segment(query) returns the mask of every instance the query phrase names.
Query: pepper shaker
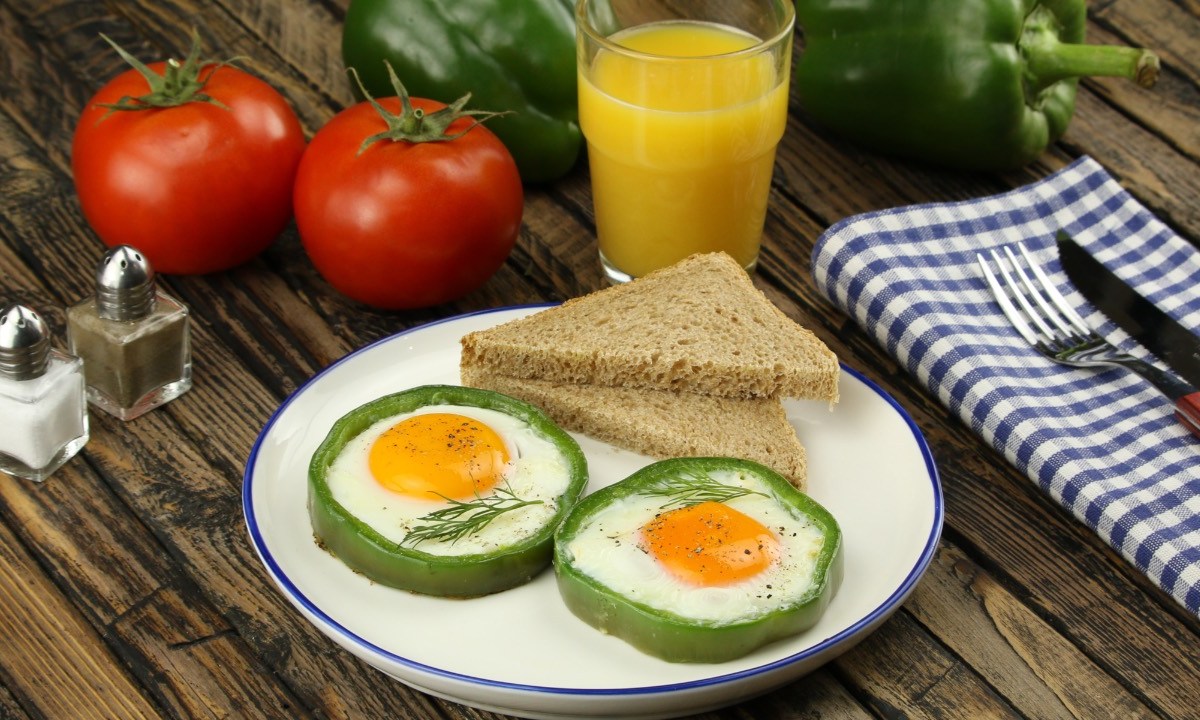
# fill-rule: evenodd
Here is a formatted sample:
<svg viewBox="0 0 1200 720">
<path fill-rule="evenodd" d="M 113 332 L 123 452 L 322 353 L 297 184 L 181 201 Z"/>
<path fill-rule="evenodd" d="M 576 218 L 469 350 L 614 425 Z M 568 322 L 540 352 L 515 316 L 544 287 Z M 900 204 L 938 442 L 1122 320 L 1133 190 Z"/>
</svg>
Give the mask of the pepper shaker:
<svg viewBox="0 0 1200 720">
<path fill-rule="evenodd" d="M 82 362 L 79 358 L 51 347 L 49 329 L 38 313 L 26 306 L 14 304 L 0 310 L 0 424 L 4 429 L 0 434 L 0 471 L 38 482 L 43 481 L 86 445 L 89 436 L 87 407 Z"/>
<path fill-rule="evenodd" d="M 155 274 L 146 257 L 130 246 L 117 246 L 107 251 L 97 266 L 95 295 L 67 309 L 68 334 L 71 350 L 83 359 L 88 399 L 94 406 L 123 420 L 130 420 L 185 393 L 192 385 L 188 308 L 156 287 Z"/>
</svg>

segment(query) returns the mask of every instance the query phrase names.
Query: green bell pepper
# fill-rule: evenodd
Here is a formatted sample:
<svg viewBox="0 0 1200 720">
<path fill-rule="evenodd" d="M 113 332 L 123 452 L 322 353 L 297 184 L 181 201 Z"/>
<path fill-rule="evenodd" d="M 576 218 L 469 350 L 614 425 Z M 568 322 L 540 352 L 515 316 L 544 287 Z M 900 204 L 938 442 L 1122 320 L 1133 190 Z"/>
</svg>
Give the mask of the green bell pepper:
<svg viewBox="0 0 1200 720">
<path fill-rule="evenodd" d="M 376 582 L 419 593 L 452 597 L 470 597 L 494 593 L 525 583 L 551 563 L 553 532 L 582 494 L 588 479 L 587 461 L 577 443 L 534 406 L 498 393 L 462 387 L 433 385 L 419 387 L 379 398 L 350 411 L 336 422 L 311 458 L 308 475 L 308 502 L 310 518 L 317 542 L 351 568 Z M 346 444 L 377 421 L 426 406 L 442 404 L 477 407 L 501 412 L 523 421 L 539 435 L 553 442 L 567 462 L 570 477 L 566 491 L 557 498 L 554 516 L 534 534 L 487 553 L 446 555 L 423 552 L 418 545 L 393 542 L 359 519 L 333 497 L 326 475 Z"/>
<path fill-rule="evenodd" d="M 1079 76 L 1116 76 L 1132 78 L 1147 88 L 1156 80 L 1160 63 L 1154 54 L 1137 48 L 1084 45 L 1086 18 L 1085 0 L 861 0 L 851 3 L 828 0 L 796 0 L 797 14 L 806 42 L 797 67 L 796 82 L 801 106 L 820 124 L 858 144 L 874 150 L 949 167 L 978 170 L 1008 169 L 1029 163 L 1064 133 L 1073 113 Z"/>
<path fill-rule="evenodd" d="M 344 21 L 342 53 L 346 68 L 355 68 L 370 95 L 383 98 L 394 94 L 384 62 L 390 63 L 411 95 L 449 103 L 471 92 L 473 107 L 512 113 L 488 120 L 487 126 L 502 140 L 511 153 L 525 182 L 546 182 L 565 175 L 576 162 L 582 143 L 577 107 L 574 1 L 568 0 L 352 0 Z"/>
<path fill-rule="evenodd" d="M 644 652 L 671 662 L 722 662 L 738 658 L 769 642 L 801 632 L 815 624 L 826 609 L 842 580 L 843 558 L 840 526 L 826 509 L 769 468 L 747 460 L 728 458 L 678 458 L 655 462 L 616 483 L 591 494 L 580 501 L 556 531 L 554 561 L 557 583 L 565 604 L 580 619 L 604 633 L 618 637 Z M 775 585 L 776 605 L 724 619 L 701 619 L 686 616 L 651 599 L 634 599 L 579 567 L 576 540 L 592 526 L 617 546 L 627 546 L 626 530 L 600 514 L 609 506 L 635 496 L 650 497 L 661 511 L 721 498 L 732 487 L 734 498 L 746 493 L 765 496 L 799 522 L 811 524 L 822 538 L 810 576 L 791 594 Z M 739 581 L 734 590 L 748 595 L 753 591 Z M 706 546 L 695 553 L 720 551 L 717 547 Z M 748 478 L 734 482 L 722 481 L 722 476 Z M 761 488 L 761 492 L 739 493 L 742 488 Z M 649 552 L 640 546 L 631 552 Z"/>
</svg>

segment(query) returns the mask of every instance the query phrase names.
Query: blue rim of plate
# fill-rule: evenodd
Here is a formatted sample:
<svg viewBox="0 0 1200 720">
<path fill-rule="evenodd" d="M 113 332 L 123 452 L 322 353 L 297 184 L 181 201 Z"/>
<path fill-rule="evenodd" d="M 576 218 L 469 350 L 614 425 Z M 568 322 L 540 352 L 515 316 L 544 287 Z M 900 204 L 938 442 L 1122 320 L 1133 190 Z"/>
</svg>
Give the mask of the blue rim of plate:
<svg viewBox="0 0 1200 720">
<path fill-rule="evenodd" d="M 516 310 L 551 307 L 559 303 L 545 303 L 491 308 L 453 316 L 429 322 L 380 339 L 349 353 L 323 369 L 294 391 L 272 415 L 256 439 L 248 458 L 243 478 L 243 511 L 248 531 L 255 549 L 275 580 L 292 600 L 353 644 L 373 654 L 414 670 L 448 679 L 487 687 L 560 696 L 602 696 L 663 694 L 711 687 L 772 672 L 823 653 L 893 612 L 912 590 L 933 559 L 939 542 L 944 520 L 944 502 L 939 474 L 926 440 L 908 413 L 883 389 L 858 371 L 839 362 L 841 369 L 857 379 L 888 403 L 905 422 L 918 446 L 932 486 L 934 502 L 934 521 L 922 552 L 902 583 L 875 609 L 847 628 L 802 651 L 766 664 L 732 673 L 672 684 L 623 688 L 567 688 L 532 685 L 487 679 L 443 669 L 414 661 L 382 648 L 339 624 L 303 594 L 283 571 L 270 552 L 258 527 L 252 502 L 253 470 L 260 447 L 279 416 L 305 389 L 344 362 L 375 347 L 435 326 L 477 316 Z"/>
</svg>

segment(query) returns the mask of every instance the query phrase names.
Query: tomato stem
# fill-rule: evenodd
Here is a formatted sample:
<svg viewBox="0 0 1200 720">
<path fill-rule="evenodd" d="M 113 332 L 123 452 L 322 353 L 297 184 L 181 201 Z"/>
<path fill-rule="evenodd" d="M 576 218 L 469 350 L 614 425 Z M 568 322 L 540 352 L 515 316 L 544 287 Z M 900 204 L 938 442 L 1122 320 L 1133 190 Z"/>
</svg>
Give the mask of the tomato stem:
<svg viewBox="0 0 1200 720">
<path fill-rule="evenodd" d="M 227 110 L 227 106 L 202 91 L 216 71 L 240 58 L 220 62 L 202 60 L 200 36 L 194 28 L 192 34 L 192 44 L 188 54 L 182 63 L 174 58 L 167 60 L 163 74 L 156 73 L 106 35 L 100 34 L 127 63 L 140 73 L 148 84 L 150 92 L 138 97 L 124 96 L 114 103 L 101 103 L 110 111 L 101 117 L 101 121 L 116 111 L 136 111 L 177 106 L 192 102 L 205 102 Z M 209 70 L 201 77 L 205 69 Z"/>
<path fill-rule="evenodd" d="M 355 68 L 348 68 L 363 96 L 376 110 L 387 125 L 386 130 L 366 138 L 360 146 L 358 154 L 365 152 L 369 147 L 380 141 L 404 142 L 413 143 L 453 141 L 489 119 L 510 113 L 464 109 L 471 96 L 470 92 L 443 108 L 431 113 L 413 107 L 409 94 L 389 63 L 385 62 L 392 85 L 401 104 L 401 111 L 398 115 L 387 110 L 365 89 Z M 448 134 L 449 127 L 456 121 L 465 117 L 477 118 L 460 132 Z"/>
</svg>

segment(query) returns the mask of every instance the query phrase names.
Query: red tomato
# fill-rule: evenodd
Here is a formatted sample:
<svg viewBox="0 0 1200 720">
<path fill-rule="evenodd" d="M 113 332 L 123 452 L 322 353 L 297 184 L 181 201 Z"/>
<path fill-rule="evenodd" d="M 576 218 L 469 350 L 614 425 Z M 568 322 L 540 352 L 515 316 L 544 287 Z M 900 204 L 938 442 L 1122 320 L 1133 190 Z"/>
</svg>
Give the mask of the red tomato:
<svg viewBox="0 0 1200 720">
<path fill-rule="evenodd" d="M 291 189 L 306 142 L 299 121 L 287 101 L 267 83 L 234 67 L 223 66 L 211 71 L 211 66 L 201 70 L 201 80 L 211 72 L 203 92 L 227 107 L 199 101 L 163 108 L 114 112 L 99 105 L 149 93 L 147 80 L 131 68 L 100 89 L 84 108 L 73 139 L 72 163 L 75 185 L 87 222 L 108 246 L 130 244 L 144 253 L 158 273 L 197 274 L 225 270 L 253 258 L 271 244 L 291 219 Z M 161 75 L 165 63 L 149 64 L 150 69 Z"/>
<path fill-rule="evenodd" d="M 454 300 L 483 285 L 505 261 L 519 233 L 523 208 L 523 190 L 517 168 L 509 152 L 491 131 L 480 124 L 454 140 L 435 142 L 380 140 L 359 152 L 365 139 L 387 130 L 387 123 L 370 104 L 364 102 L 340 112 L 312 138 L 297 174 L 294 199 L 297 225 L 304 247 L 318 271 L 334 287 L 352 299 L 382 309 L 404 309 L 425 307 Z M 412 106 L 430 114 L 446 106 L 431 100 L 412 98 Z M 445 130 L 448 136 L 464 131 L 474 120 L 460 117 Z M 388 112 L 399 114 L 402 103 L 393 96 L 378 101 Z"/>
</svg>

